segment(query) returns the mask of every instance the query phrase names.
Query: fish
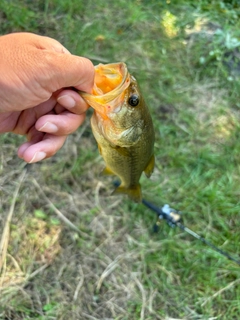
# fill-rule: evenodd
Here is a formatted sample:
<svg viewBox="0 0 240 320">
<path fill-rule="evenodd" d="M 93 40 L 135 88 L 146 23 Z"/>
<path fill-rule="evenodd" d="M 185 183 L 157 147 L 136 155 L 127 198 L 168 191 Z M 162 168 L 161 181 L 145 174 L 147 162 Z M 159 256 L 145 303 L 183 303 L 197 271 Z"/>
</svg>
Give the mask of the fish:
<svg viewBox="0 0 240 320">
<path fill-rule="evenodd" d="M 142 193 L 139 181 L 143 171 L 149 179 L 153 171 L 155 162 L 154 157 L 154 143 L 155 137 L 152 119 L 149 111 L 141 92 L 136 79 L 129 72 L 127 66 L 124 62 L 116 62 L 118 63 L 100 64 L 95 66 L 95 71 L 94 86 L 91 93 L 79 92 L 83 98 L 94 110 L 91 120 L 91 125 L 93 134 L 97 142 L 99 151 L 105 162 L 106 166 L 103 173 L 117 176 L 121 182 L 119 186 L 114 190 L 113 194 L 126 194 L 131 199 L 136 202 L 142 202 Z"/>
</svg>

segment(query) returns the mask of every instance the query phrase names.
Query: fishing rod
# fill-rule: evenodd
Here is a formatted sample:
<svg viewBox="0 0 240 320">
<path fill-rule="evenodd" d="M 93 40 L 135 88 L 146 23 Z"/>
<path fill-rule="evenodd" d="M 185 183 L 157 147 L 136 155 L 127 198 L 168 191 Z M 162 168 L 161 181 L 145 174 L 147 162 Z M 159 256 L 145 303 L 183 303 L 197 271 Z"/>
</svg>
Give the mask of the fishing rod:
<svg viewBox="0 0 240 320">
<path fill-rule="evenodd" d="M 230 260 L 233 261 L 239 265 L 240 265 L 240 260 L 237 259 L 233 257 L 228 253 L 222 250 L 203 237 L 199 235 L 195 232 L 187 227 L 182 223 L 182 213 L 172 208 L 167 204 L 166 203 L 163 207 L 159 207 L 148 201 L 144 199 L 143 198 L 142 202 L 144 205 L 156 213 L 159 221 L 162 220 L 166 220 L 168 224 L 171 228 L 176 226 L 202 242 L 207 245 L 220 254 L 224 256 Z"/>
</svg>

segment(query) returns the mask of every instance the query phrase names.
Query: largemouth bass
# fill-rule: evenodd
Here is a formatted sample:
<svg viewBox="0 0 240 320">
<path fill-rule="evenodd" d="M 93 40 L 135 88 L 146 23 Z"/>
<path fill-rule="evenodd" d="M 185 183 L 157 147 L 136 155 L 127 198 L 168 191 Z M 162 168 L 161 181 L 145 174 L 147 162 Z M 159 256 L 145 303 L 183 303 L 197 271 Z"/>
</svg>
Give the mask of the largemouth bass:
<svg viewBox="0 0 240 320">
<path fill-rule="evenodd" d="M 106 165 L 104 172 L 107 174 L 113 174 L 119 177 L 121 181 L 120 186 L 113 192 L 126 194 L 133 200 L 140 203 L 142 200 L 141 188 L 139 182 L 143 170 L 148 178 L 150 177 L 154 168 L 154 157 L 153 153 L 154 141 L 154 131 L 151 116 L 140 91 L 136 80 L 128 71 L 125 63 L 120 62 L 106 65 L 100 64 L 95 67 L 95 74 L 94 87 L 91 94 L 85 93 L 80 93 L 87 103 L 95 110 L 91 120 L 92 131 L 98 144 L 99 151 L 105 161 Z"/>
</svg>

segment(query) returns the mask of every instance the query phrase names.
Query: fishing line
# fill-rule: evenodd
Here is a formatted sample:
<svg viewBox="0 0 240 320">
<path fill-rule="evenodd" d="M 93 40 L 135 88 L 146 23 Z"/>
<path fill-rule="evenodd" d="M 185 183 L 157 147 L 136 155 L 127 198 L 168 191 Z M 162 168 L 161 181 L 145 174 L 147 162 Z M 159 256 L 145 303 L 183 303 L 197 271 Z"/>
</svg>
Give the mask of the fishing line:
<svg viewBox="0 0 240 320">
<path fill-rule="evenodd" d="M 170 227 L 174 227 L 176 226 L 207 245 L 220 254 L 224 256 L 230 260 L 233 261 L 239 265 L 240 265 L 240 260 L 237 259 L 232 256 L 228 253 L 222 250 L 203 237 L 198 234 L 184 225 L 182 222 L 182 213 L 172 208 L 167 204 L 166 203 L 163 207 L 159 207 L 148 201 L 144 199 L 143 198 L 142 202 L 144 205 L 156 213 L 159 220 L 163 220 L 167 221 L 167 222 Z"/>
</svg>

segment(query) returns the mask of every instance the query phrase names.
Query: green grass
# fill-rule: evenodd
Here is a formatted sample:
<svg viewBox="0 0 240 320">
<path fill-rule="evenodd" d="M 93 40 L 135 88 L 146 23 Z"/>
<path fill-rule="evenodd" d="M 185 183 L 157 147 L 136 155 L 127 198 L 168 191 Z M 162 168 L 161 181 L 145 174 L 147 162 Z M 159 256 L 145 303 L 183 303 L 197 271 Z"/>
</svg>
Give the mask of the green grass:
<svg viewBox="0 0 240 320">
<path fill-rule="evenodd" d="M 56 156 L 39 164 L 32 165 L 21 187 L 16 203 L 12 224 L 6 265 L 0 279 L 0 319 L 82 319 L 148 320 L 153 319 L 217 319 L 226 320 L 239 318 L 240 310 L 240 267 L 177 228 L 171 229 L 163 220 L 158 233 L 153 233 L 152 227 L 156 220 L 155 213 L 122 197 L 108 197 L 112 189 L 112 178 L 99 176 L 103 165 L 89 125 L 90 111 L 85 125 L 69 138 L 67 143 Z M 239 213 L 240 154 L 239 113 L 239 81 L 240 13 L 238 1 L 210 1 L 204 0 L 196 2 L 186 0 L 176 1 L 86 1 L 72 0 L 4 1 L 0 3 L 0 34 L 18 31 L 28 31 L 56 38 L 73 53 L 89 57 L 95 64 L 122 61 L 126 62 L 130 71 L 137 78 L 152 114 L 156 135 L 155 149 L 156 169 L 151 179 L 142 178 L 141 183 L 145 198 L 159 205 L 166 203 L 183 212 L 184 224 L 236 258 L 240 256 Z M 0 136 L 1 148 L 0 185 L 1 209 L 0 225 L 3 227 L 23 165 L 16 155 L 16 149 L 23 139 L 10 134 Z M 81 232 L 76 232 L 64 223 L 56 223 L 56 208 L 62 212 Z M 50 206 L 34 182 L 35 178 L 47 197 L 55 207 Z"/>
</svg>

